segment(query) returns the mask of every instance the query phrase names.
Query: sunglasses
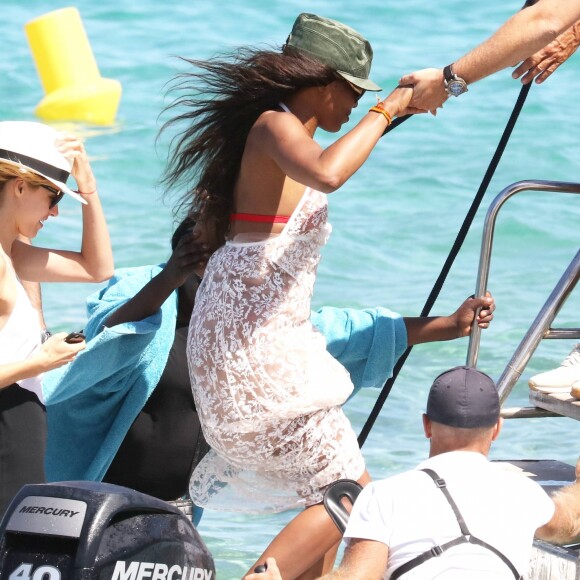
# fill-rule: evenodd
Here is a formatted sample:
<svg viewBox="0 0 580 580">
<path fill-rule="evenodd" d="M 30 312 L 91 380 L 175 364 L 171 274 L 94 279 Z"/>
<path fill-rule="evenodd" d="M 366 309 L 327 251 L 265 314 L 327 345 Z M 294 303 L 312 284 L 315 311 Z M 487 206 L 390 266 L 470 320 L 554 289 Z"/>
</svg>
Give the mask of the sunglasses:
<svg viewBox="0 0 580 580">
<path fill-rule="evenodd" d="M 63 191 L 57 189 L 50 186 L 44 185 L 42 185 L 43 188 L 51 192 L 53 195 L 50 200 L 49 209 L 51 209 L 57 205 L 65 195 Z"/>
<path fill-rule="evenodd" d="M 356 95 L 356 97 L 357 103 L 366 91 L 363 89 L 355 85 L 349 81 L 345 79 L 341 79 L 344 80 L 351 89 Z"/>
</svg>

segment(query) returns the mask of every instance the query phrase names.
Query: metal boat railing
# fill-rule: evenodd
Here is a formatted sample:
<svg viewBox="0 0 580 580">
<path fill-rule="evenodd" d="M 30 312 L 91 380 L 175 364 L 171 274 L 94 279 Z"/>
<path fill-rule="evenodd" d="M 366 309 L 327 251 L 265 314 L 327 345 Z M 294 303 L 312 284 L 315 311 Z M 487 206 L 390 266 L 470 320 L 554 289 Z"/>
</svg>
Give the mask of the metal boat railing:
<svg viewBox="0 0 580 580">
<path fill-rule="evenodd" d="M 526 366 L 542 339 L 580 338 L 580 328 L 557 329 L 550 327 L 558 313 L 580 278 L 580 249 L 556 285 L 535 319 L 497 382 L 497 385 L 502 405 L 521 376 Z M 489 207 L 485 220 L 475 296 L 485 296 L 488 281 L 495 225 L 499 211 L 506 201 L 515 195 L 524 191 L 538 191 L 556 193 L 580 194 L 580 183 L 549 181 L 519 181 L 507 187 L 498 194 Z M 535 407 L 512 410 L 508 412 L 502 411 L 502 415 L 511 418 L 554 416 L 561 416 L 561 414 Z M 466 364 L 473 367 L 477 365 L 481 332 L 478 326 L 474 325 L 470 336 Z"/>
</svg>

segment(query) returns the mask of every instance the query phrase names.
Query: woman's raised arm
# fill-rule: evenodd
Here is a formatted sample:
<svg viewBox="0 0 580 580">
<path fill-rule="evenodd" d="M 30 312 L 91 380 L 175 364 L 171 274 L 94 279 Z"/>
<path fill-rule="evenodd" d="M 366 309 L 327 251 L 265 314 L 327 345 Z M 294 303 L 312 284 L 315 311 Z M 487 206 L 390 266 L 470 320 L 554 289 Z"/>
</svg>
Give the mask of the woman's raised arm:
<svg viewBox="0 0 580 580">
<path fill-rule="evenodd" d="M 86 202 L 82 208 L 83 231 L 80 251 L 56 250 L 27 245 L 15 240 L 12 250 L 12 256 L 15 268 L 20 278 L 25 280 L 59 282 L 99 282 L 110 278 L 113 273 L 114 265 L 111 243 L 105 218 L 97 189 L 97 185 L 83 144 L 76 136 L 66 133 L 58 143 L 58 148 L 66 157 L 73 160 L 72 174 L 77 183 L 78 191 Z"/>
</svg>

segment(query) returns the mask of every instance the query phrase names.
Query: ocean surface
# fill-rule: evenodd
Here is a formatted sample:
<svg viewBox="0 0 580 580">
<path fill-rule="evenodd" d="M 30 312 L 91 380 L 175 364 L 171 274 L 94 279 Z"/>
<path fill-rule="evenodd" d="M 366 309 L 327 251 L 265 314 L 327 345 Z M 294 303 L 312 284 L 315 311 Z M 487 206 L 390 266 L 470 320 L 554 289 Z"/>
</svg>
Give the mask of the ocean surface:
<svg viewBox="0 0 580 580">
<path fill-rule="evenodd" d="M 168 138 L 155 141 L 162 122 L 168 81 L 185 67 L 176 57 L 204 58 L 245 44 L 282 45 L 298 12 L 311 12 L 348 22 L 371 40 L 375 53 L 372 77 L 388 91 L 403 73 L 430 66 L 443 67 L 480 42 L 521 6 L 519 1 L 492 0 L 482 3 L 455 0 L 425 1 L 260 0 L 223 2 L 130 0 L 80 0 L 77 4 L 102 76 L 121 81 L 124 92 L 114 127 L 60 124 L 85 136 L 110 228 L 117 267 L 158 263 L 168 258 L 174 198 L 165 196 L 159 182 L 164 166 Z M 507 69 L 470 87 L 469 93 L 447 103 L 437 117 L 415 116 L 381 140 L 364 167 L 330 199 L 330 216 L 334 231 L 324 253 L 315 290 L 314 306 L 330 305 L 361 308 L 382 305 L 408 316 L 418 315 L 443 264 L 488 165 L 521 88 Z M 580 237 L 580 196 L 526 192 L 509 201 L 499 215 L 488 284 L 497 301 L 496 319 L 482 337 L 478 367 L 497 378 L 555 284 L 578 249 Z M 543 85 L 534 86 L 470 232 L 432 312 L 449 315 L 475 288 L 483 221 L 490 202 L 505 186 L 523 179 L 580 181 L 580 57 L 574 56 Z M 413 466 L 425 457 L 428 449 L 421 427 L 421 415 L 432 378 L 445 369 L 465 362 L 468 340 L 415 346 L 363 449 L 371 476 L 379 479 Z M 66 5 L 46 0 L 3 0 L 0 47 L 0 119 L 35 120 L 34 109 L 44 94 L 24 31 L 25 22 Z M 220 580 L 239 578 L 294 513 L 253 517 L 207 511 L 199 529 L 215 559 Z M 574 463 L 580 451 L 580 429 L 574 420 L 551 418 L 509 421 L 493 450 L 492 458 L 552 458 Z M 52 284 L 43 286 L 45 316 L 51 330 L 77 330 L 85 325 L 85 298 L 100 286 Z M 80 242 L 80 207 L 66 198 L 59 207 L 61 216 L 48 222 L 35 243 L 77 249 Z M 575 341 L 543 341 L 507 403 L 508 407 L 528 404 L 527 377 L 557 365 L 571 349 Z M 357 433 L 362 428 L 379 392 L 363 392 L 345 406 Z M 580 298 L 578 290 L 561 310 L 557 326 L 579 327 Z M 351 127 L 376 100 L 367 94 L 351 116 Z M 317 134 L 320 144 L 329 145 L 336 136 Z"/>
</svg>

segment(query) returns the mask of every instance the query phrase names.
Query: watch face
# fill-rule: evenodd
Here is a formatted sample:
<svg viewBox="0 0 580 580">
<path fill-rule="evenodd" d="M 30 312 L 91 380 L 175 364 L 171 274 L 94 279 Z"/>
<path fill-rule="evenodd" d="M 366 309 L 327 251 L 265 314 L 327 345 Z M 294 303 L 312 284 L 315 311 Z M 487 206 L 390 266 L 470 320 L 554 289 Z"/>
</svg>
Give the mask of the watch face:
<svg viewBox="0 0 580 580">
<path fill-rule="evenodd" d="M 461 80 L 453 80 L 447 83 L 447 92 L 452 95 L 456 97 L 467 91 L 466 83 Z"/>
</svg>

